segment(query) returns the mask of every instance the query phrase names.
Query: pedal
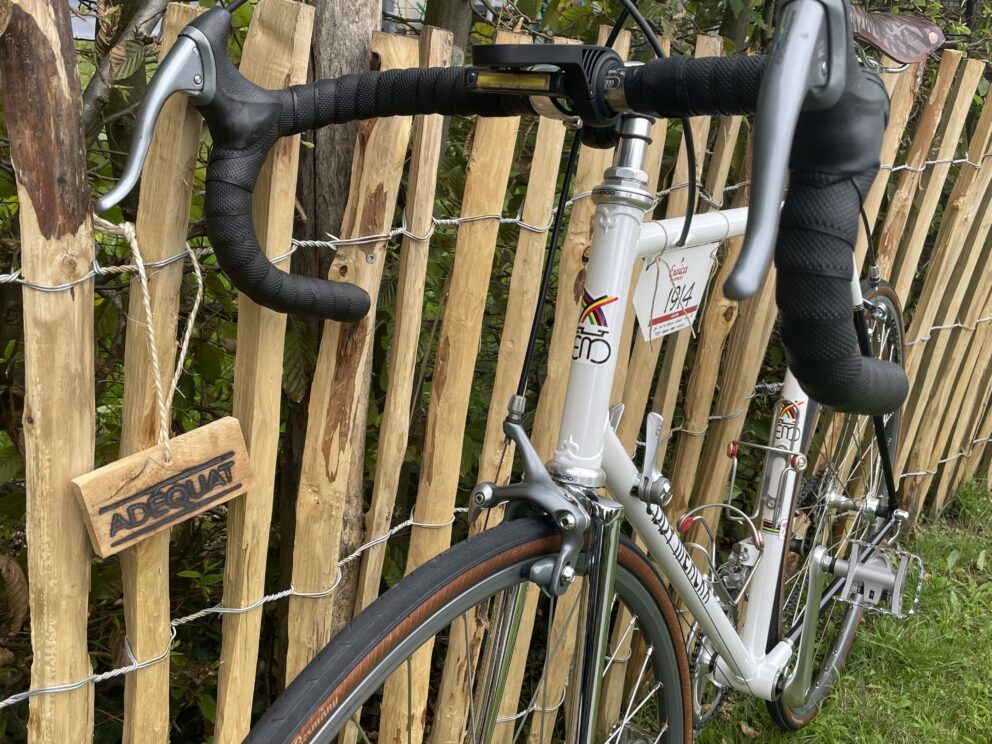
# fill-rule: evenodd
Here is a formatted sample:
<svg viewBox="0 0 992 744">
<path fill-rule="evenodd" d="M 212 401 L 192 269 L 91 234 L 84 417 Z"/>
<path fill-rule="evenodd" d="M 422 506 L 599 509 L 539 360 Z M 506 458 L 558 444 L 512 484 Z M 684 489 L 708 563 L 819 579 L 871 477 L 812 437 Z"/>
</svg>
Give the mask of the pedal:
<svg viewBox="0 0 992 744">
<path fill-rule="evenodd" d="M 825 567 L 836 576 L 843 578 L 844 583 L 836 599 L 857 606 L 864 607 L 866 611 L 906 619 L 915 613 L 922 591 L 924 572 L 922 560 L 918 555 L 889 547 L 873 546 L 866 542 L 852 540 L 850 558 L 833 560 Z"/>
</svg>

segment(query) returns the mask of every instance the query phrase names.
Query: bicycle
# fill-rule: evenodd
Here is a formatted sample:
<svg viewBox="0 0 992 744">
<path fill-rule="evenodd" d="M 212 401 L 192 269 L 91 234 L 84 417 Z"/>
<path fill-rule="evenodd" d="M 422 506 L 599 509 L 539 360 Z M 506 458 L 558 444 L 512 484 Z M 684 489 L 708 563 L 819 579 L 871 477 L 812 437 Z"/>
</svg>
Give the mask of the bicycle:
<svg viewBox="0 0 992 744">
<path fill-rule="evenodd" d="M 519 393 L 510 402 L 503 432 L 521 457 L 522 478 L 509 486 L 480 483 L 472 493 L 472 516 L 506 503 L 505 521 L 451 548 L 401 580 L 330 642 L 251 730 L 251 741 L 330 741 L 339 734 L 368 741 L 365 724 L 379 725 L 381 740 L 430 740 L 515 741 L 523 731 L 497 727 L 522 716 L 499 716 L 509 676 L 522 676 L 518 637 L 526 608 L 546 600 L 543 668 L 524 687 L 540 722 L 530 739 L 548 741 L 545 716 L 566 703 L 565 735 L 570 742 L 689 741 L 730 689 L 764 699 L 782 728 L 808 724 L 835 683 L 865 610 L 907 617 L 918 601 L 923 572 L 919 559 L 892 546 L 902 522 L 892 464 L 906 384 L 901 303 L 873 268 L 864 286 L 851 256 L 863 198 L 876 173 L 888 98 L 877 78 L 856 66 L 844 0 L 791 0 L 783 5 L 774 50 L 769 58 L 661 59 L 632 67 L 607 47 L 495 45 L 476 49 L 473 67 L 372 72 L 275 91 L 260 90 L 241 77 L 224 53 L 233 5 L 205 12 L 184 30 L 149 85 L 132 153 L 121 182 L 98 202 L 98 210 L 114 204 L 137 180 L 156 116 L 171 93 L 186 92 L 202 112 L 213 137 L 205 202 L 208 233 L 223 268 L 239 288 L 261 305 L 349 322 L 367 314 L 370 299 L 352 285 L 284 274 L 265 261 L 251 226 L 251 190 L 268 149 L 279 137 L 332 123 L 397 114 L 548 115 L 579 125 L 584 143 L 618 147 L 616 160 L 595 192 L 595 226 L 558 447 L 550 464 L 541 463 L 522 426 L 525 398 Z M 766 453 L 763 480 L 751 514 L 728 501 L 690 511 L 673 525 L 665 513 L 672 486 L 655 464 L 661 418 L 648 415 L 643 468 L 639 471 L 613 432 L 622 413 L 607 400 L 616 364 L 613 334 L 623 323 L 633 261 L 741 236 L 745 244 L 723 291 L 743 300 L 758 289 L 770 264 L 777 235 L 778 301 L 789 364 L 768 445 L 731 443 L 731 458 L 745 445 Z M 643 168 L 652 117 L 756 113 L 751 207 L 654 222 L 643 220 L 654 199 Z M 724 509 L 747 533 L 720 564 L 714 547 L 682 543 L 704 508 Z M 568 635 L 555 627 L 555 608 L 566 629 L 573 620 L 581 626 L 573 682 L 559 700 L 549 699 L 551 660 Z M 468 710 L 446 710 L 447 693 L 463 687 L 468 691 Z M 880 18 L 871 16 L 875 44 L 896 52 Z M 692 620 L 688 637 L 669 590 L 679 597 Z M 624 0 L 625 11 L 654 39 L 632 1 Z M 626 518 L 643 547 L 621 533 Z M 780 214 L 791 150 L 791 186 Z M 740 632 L 735 618 L 745 596 L 747 603 Z M 585 591 L 567 593 L 580 577 Z"/>
</svg>

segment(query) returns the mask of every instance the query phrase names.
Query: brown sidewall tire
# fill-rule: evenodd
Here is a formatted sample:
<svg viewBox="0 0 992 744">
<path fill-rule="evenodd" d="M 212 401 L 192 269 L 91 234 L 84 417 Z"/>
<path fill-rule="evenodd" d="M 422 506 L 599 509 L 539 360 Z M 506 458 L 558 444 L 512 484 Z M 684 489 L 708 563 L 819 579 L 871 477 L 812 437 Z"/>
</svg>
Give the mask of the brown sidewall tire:
<svg viewBox="0 0 992 744">
<path fill-rule="evenodd" d="M 502 524 L 458 544 L 410 574 L 376 601 L 336 636 L 298 676 L 251 731 L 246 742 L 306 742 L 385 658 L 416 629 L 433 620 L 442 608 L 485 579 L 521 565 L 521 578 L 534 560 L 557 553 L 561 544 L 557 529 L 549 519 L 524 519 Z M 661 615 L 676 663 L 682 695 L 683 744 L 692 743 L 692 716 L 687 655 L 677 613 L 667 589 L 646 556 L 624 537 L 618 552 L 618 565 L 644 589 Z"/>
</svg>

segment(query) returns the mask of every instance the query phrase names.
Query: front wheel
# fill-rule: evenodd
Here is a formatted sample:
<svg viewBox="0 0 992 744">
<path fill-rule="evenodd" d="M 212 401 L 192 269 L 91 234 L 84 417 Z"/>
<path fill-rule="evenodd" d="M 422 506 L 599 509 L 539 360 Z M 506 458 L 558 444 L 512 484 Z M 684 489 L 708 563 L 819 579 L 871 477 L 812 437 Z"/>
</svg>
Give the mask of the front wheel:
<svg viewBox="0 0 992 744">
<path fill-rule="evenodd" d="M 480 667 L 495 628 L 500 626 L 497 609 L 507 596 L 527 593 L 530 567 L 539 560 L 557 555 L 561 542 L 557 529 L 549 519 L 522 519 L 504 523 L 460 543 L 411 573 L 364 611 L 326 646 L 289 686 L 249 734 L 248 742 L 329 742 L 344 730 L 345 740 L 447 744 L 454 741 L 547 742 L 567 740 L 564 717 L 566 690 L 548 690 L 551 666 L 570 663 L 556 655 L 578 631 L 581 610 L 569 612 L 553 634 L 554 603 L 529 586 L 531 601 L 523 606 L 537 616 L 531 641 L 519 636 L 506 673 L 523 681 L 518 692 L 510 685 L 497 705 L 501 712 L 491 735 L 479 737 L 481 711 L 494 702 L 480 699 Z M 692 734 L 687 657 L 677 615 L 667 590 L 645 555 L 624 538 L 618 552 L 608 674 L 619 698 L 600 707 L 616 711 L 598 725 L 608 744 L 633 744 L 644 741 L 688 744 Z M 449 658 L 464 648 L 473 649 L 454 665 Z M 568 607 L 567 594 L 557 602 Z M 579 592 L 579 580 L 568 591 Z"/>
<path fill-rule="evenodd" d="M 883 522 L 873 514 L 890 499 L 881 466 L 880 446 L 870 417 L 842 414 L 819 406 L 807 429 L 812 435 L 805 448 L 809 465 L 798 494 L 780 580 L 774 621 L 769 636 L 769 649 L 782 638 L 793 636 L 801 625 L 805 610 L 811 554 L 820 545 L 834 558 L 848 558 L 852 540 L 868 541 Z M 816 715 L 841 672 L 862 620 L 863 608 L 834 599 L 822 606 L 815 642 L 812 686 L 802 707 L 790 707 L 781 699 L 768 703 L 769 712 L 782 729 L 795 730 L 808 724 Z M 877 288 L 863 287 L 869 309 L 865 310 L 869 338 L 874 357 L 903 365 L 905 353 L 901 305 L 893 289 L 884 281 Z M 898 410 L 884 417 L 884 446 L 894 464 L 901 416 Z M 825 571 L 823 578 L 824 586 L 829 586 L 836 578 Z"/>
</svg>

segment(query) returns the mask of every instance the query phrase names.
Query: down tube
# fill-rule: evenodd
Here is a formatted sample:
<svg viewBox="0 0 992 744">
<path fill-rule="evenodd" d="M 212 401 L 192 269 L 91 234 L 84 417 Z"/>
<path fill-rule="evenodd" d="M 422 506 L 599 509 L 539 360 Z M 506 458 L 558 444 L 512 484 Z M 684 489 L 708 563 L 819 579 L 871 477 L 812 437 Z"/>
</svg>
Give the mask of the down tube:
<svg viewBox="0 0 992 744">
<path fill-rule="evenodd" d="M 665 577 L 670 580 L 676 592 L 686 603 L 693 616 L 699 619 L 720 655 L 740 680 L 751 680 L 755 675 L 758 665 L 741 641 L 734 626 L 727 617 L 660 508 L 648 506 L 630 494 L 638 479 L 637 471 L 614 432 L 607 431 L 603 455 L 608 489 L 616 500 L 624 507 L 625 515 L 640 536 L 647 541 L 650 554 L 660 563 Z"/>
</svg>

